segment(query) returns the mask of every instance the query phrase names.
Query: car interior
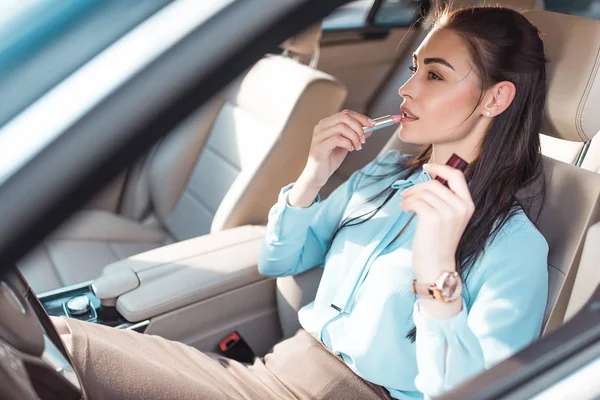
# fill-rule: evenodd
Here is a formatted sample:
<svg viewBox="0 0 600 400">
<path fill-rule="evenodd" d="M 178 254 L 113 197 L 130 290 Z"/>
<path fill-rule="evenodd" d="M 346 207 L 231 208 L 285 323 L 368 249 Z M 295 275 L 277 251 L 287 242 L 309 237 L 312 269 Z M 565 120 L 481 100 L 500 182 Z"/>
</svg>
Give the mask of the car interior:
<svg viewBox="0 0 600 400">
<path fill-rule="evenodd" d="M 313 299 L 323 270 L 317 267 L 297 276 L 273 279 L 258 274 L 257 261 L 269 209 L 275 202 L 280 189 L 297 178 L 307 160 L 313 128 L 320 120 L 345 108 L 376 117 L 396 113 L 401 100 L 396 91 L 408 77 L 414 50 L 426 34 L 418 18 L 426 2 L 402 1 L 380 1 L 378 15 L 399 6 L 398 20 L 378 23 L 377 15 L 367 15 L 370 25 L 361 29 L 335 26 L 352 7 L 362 7 L 360 0 L 339 9 L 325 19 L 289 39 L 263 57 L 154 146 L 17 264 L 20 272 L 10 279 L 22 294 L 30 286 L 40 301 L 26 307 L 38 307 L 51 316 L 65 316 L 161 336 L 206 351 L 218 351 L 218 343 L 231 332 L 238 331 L 257 356 L 266 354 L 277 342 L 294 334 L 300 327 L 296 311 Z M 544 157 L 545 204 L 528 215 L 549 243 L 549 291 L 542 337 L 547 337 L 584 309 L 600 285 L 600 273 L 596 263 L 600 238 L 600 145 L 595 137 L 600 129 L 600 115 L 596 111 L 600 102 L 600 20 L 600 11 L 590 17 L 559 12 L 547 5 L 560 2 L 505 0 L 494 3 L 518 9 L 540 29 L 547 57 L 548 97 L 540 135 Z M 400 140 L 394 126 L 377 131 L 359 151 L 351 152 L 320 194 L 324 199 L 354 172 L 383 153 L 393 150 L 412 155 L 419 149 Z M 53 363 L 62 360 L 65 380 L 75 380 L 58 347 Z M 8 299 L 16 289 L 0 285 L 0 295 Z M 467 0 L 454 2 L 455 6 L 483 4 Z M 49 320 L 41 322 L 48 336 L 52 336 Z M 9 318 L 12 311 L 5 307 L 0 318 Z M 38 337 L 29 341 L 43 347 Z"/>
</svg>

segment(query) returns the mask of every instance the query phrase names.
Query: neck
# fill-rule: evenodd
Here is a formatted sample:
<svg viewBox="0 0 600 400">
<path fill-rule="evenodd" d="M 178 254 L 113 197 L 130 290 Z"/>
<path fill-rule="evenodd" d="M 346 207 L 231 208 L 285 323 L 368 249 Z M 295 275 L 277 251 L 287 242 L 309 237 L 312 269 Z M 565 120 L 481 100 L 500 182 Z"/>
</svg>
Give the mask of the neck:
<svg viewBox="0 0 600 400">
<path fill-rule="evenodd" d="M 456 154 L 469 163 L 471 163 L 478 156 L 483 135 L 472 135 L 467 137 L 462 141 L 456 142 L 432 144 L 432 152 L 429 161 L 430 163 L 445 164 L 453 154 Z"/>
</svg>

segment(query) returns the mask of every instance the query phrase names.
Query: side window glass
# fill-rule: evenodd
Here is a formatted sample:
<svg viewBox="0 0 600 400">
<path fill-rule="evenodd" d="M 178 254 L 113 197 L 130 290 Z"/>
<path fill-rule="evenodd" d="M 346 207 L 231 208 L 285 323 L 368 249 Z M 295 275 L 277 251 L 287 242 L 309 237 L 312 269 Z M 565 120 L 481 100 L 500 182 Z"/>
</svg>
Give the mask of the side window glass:
<svg viewBox="0 0 600 400">
<path fill-rule="evenodd" d="M 323 30 L 354 29 L 364 27 L 366 19 L 373 4 L 374 0 L 357 0 L 338 8 L 323 21 Z"/>
<path fill-rule="evenodd" d="M 384 0 L 381 6 L 375 15 L 374 20 L 374 24 L 377 26 L 409 26 L 419 17 L 420 3 L 418 0 Z"/>
<path fill-rule="evenodd" d="M 600 19 L 600 0 L 544 0 L 545 9 L 548 11 L 580 16 L 595 19 Z"/>
<path fill-rule="evenodd" d="M 422 0 L 358 0 L 345 5 L 337 9 L 323 21 L 323 30 L 359 29 L 369 26 L 394 27 L 403 27 L 410 26 L 419 16 Z"/>
</svg>

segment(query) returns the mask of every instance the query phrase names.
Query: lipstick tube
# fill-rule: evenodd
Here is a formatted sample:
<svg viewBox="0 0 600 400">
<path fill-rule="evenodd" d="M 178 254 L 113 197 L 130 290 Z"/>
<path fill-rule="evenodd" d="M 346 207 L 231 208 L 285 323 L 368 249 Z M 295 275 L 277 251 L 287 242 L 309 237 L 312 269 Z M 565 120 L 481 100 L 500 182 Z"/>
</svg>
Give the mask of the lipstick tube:
<svg viewBox="0 0 600 400">
<path fill-rule="evenodd" d="M 456 154 L 452 154 L 452 155 L 448 161 L 447 161 L 446 165 L 460 170 L 464 172 L 466 169 L 468 165 L 468 163 Z M 435 180 L 437 180 L 443 184 L 444 186 L 448 187 L 448 185 L 447 181 L 439 176 L 436 176 Z"/>
<path fill-rule="evenodd" d="M 375 122 L 374 126 L 367 128 L 368 127 L 363 127 L 363 129 L 364 133 L 368 133 L 374 131 L 388 127 L 393 125 L 394 123 L 393 119 L 391 115 L 387 115 L 374 119 L 373 121 Z"/>
</svg>

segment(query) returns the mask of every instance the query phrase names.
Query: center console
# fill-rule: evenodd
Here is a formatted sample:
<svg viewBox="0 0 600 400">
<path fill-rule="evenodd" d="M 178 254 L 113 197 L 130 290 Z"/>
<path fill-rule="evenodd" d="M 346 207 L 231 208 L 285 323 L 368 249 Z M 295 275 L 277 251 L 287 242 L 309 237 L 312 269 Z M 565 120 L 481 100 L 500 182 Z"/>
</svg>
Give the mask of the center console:
<svg viewBox="0 0 600 400">
<path fill-rule="evenodd" d="M 179 242 L 130 257 L 106 266 L 101 276 L 93 281 L 40 294 L 39 298 L 49 315 L 70 317 L 123 329 L 134 329 L 147 334 L 153 334 L 188 344 L 205 351 L 215 351 L 218 342 L 234 331 L 239 332 L 258 355 L 266 353 L 283 335 L 277 303 L 285 303 L 293 299 L 278 299 L 275 280 L 261 275 L 257 267 L 259 250 L 265 234 L 263 226 L 243 226 Z"/>
<path fill-rule="evenodd" d="M 120 329 L 132 329 L 138 331 L 143 332 L 150 321 L 143 321 L 140 323 L 132 323 L 128 321 L 119 314 L 115 307 L 106 306 L 102 305 L 100 300 L 95 294 L 93 288 L 93 281 L 89 281 L 78 284 L 42 293 L 38 297 L 43 307 L 50 316 L 73 318 L 89 322 L 102 324 Z"/>
</svg>

